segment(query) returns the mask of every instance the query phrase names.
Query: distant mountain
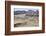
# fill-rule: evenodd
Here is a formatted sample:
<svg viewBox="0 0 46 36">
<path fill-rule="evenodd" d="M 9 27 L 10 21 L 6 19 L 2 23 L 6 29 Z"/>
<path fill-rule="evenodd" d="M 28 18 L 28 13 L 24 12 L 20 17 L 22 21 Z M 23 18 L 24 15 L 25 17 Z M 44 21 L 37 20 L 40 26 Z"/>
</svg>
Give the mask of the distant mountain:
<svg viewBox="0 0 46 36">
<path fill-rule="evenodd" d="M 14 11 L 14 15 L 23 14 L 27 14 L 30 15 L 28 14 L 32 15 L 35 14 L 39 14 L 39 11 L 38 10 L 34 11 L 35 10 L 30 10 L 26 11 L 25 10 L 21 11 Z"/>
<path fill-rule="evenodd" d="M 23 14 L 27 13 L 25 12 L 27 11 L 14 11 L 14 15 Z"/>
</svg>

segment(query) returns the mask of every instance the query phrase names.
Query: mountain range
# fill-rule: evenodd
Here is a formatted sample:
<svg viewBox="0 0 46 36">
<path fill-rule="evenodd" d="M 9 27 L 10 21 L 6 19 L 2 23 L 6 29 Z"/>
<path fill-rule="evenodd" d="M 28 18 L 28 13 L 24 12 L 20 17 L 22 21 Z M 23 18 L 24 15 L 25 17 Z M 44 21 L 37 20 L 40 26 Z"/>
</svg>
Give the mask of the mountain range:
<svg viewBox="0 0 46 36">
<path fill-rule="evenodd" d="M 29 15 L 37 14 L 38 16 L 39 12 L 38 10 L 30 10 L 26 11 L 24 10 L 20 11 L 22 10 L 16 10 L 18 11 L 14 11 L 14 15 L 23 14 L 31 14 Z"/>
</svg>

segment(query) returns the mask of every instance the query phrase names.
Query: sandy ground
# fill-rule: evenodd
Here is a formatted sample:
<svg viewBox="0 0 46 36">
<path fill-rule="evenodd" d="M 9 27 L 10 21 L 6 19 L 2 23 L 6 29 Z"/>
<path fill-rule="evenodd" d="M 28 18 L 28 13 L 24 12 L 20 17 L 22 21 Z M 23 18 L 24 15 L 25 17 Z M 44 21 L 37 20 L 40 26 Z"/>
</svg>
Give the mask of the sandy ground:
<svg viewBox="0 0 46 36">
<path fill-rule="evenodd" d="M 17 18 L 15 15 L 14 18 L 14 25 L 18 27 L 27 27 L 34 26 L 38 26 L 39 23 L 38 20 L 39 22 L 38 17 L 30 17 L 26 18 L 28 17 L 24 18 Z M 24 17 L 25 17 L 25 16 L 24 15 Z M 21 23 L 21 24 L 20 25 L 20 23 Z"/>
</svg>

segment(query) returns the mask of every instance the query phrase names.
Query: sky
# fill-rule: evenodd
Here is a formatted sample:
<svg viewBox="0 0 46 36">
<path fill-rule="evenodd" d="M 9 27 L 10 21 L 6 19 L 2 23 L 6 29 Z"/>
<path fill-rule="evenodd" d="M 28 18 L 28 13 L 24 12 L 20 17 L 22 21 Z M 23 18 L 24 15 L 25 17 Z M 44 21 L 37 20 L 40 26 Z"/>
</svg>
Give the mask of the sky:
<svg viewBox="0 0 46 36">
<path fill-rule="evenodd" d="M 33 10 L 35 11 L 39 9 L 28 8 L 14 8 L 14 11 L 19 11 L 17 10 L 21 11 L 26 10 L 24 11 Z"/>
</svg>

